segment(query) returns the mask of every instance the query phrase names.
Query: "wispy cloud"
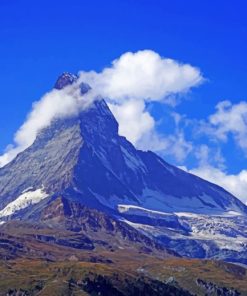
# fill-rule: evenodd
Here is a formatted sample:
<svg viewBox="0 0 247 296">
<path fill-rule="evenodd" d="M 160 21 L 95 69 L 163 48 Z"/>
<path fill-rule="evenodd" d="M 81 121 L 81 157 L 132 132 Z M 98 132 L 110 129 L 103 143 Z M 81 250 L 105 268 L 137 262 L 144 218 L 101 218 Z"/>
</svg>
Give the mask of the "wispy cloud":
<svg viewBox="0 0 247 296">
<path fill-rule="evenodd" d="M 247 170 L 242 170 L 238 173 L 232 174 L 227 171 L 224 158 L 221 151 L 223 145 L 227 145 L 227 143 L 231 137 L 233 138 L 235 143 L 243 152 L 246 157 L 247 155 L 247 102 L 243 101 L 235 104 L 229 101 L 221 101 L 216 106 L 216 112 L 208 116 L 207 120 L 191 121 L 196 127 L 196 133 L 207 136 L 209 144 L 216 143 L 217 148 L 205 144 L 197 145 L 199 146 L 193 145 L 194 154 L 197 160 L 197 165 L 190 169 L 182 167 L 187 171 L 207 180 L 217 184 L 223 187 L 237 197 L 243 202 L 247 204 Z"/>
<path fill-rule="evenodd" d="M 241 148 L 247 157 L 247 102 L 243 101 L 233 105 L 230 101 L 220 101 L 216 106 L 216 112 L 208 117 L 208 121 L 202 121 L 200 125 L 200 132 L 209 135 L 216 140 L 223 142 L 227 142 L 230 136 L 232 135 L 234 139 L 236 144 Z"/>
<path fill-rule="evenodd" d="M 200 177 L 218 185 L 221 186 L 227 190 L 240 199 L 243 203 L 247 204 L 247 170 L 243 170 L 241 171 L 237 174 L 229 174 L 226 172 L 218 168 L 208 165 L 203 165 L 205 166 L 200 166 L 200 167 L 189 170 L 185 167 L 182 168 L 185 169 L 185 170 Z"/>
</svg>

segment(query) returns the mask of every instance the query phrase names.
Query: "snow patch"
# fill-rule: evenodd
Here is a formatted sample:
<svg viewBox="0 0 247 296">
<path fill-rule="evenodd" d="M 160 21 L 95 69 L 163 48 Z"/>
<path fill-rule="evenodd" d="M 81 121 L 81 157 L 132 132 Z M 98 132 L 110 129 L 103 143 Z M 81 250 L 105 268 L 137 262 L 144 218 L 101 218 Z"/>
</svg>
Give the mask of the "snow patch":
<svg viewBox="0 0 247 296">
<path fill-rule="evenodd" d="M 25 208 L 31 205 L 37 204 L 38 203 L 45 198 L 49 196 L 48 195 L 43 189 L 44 188 L 42 188 L 32 191 L 22 191 L 25 193 L 23 193 L 13 201 L 8 204 L 5 208 L 0 211 L 0 218 L 12 215 L 16 212 Z"/>
<path fill-rule="evenodd" d="M 145 173 L 147 170 L 144 164 L 140 158 L 136 155 L 133 155 L 127 150 L 123 147 L 121 145 L 121 150 L 123 154 L 125 161 L 126 165 L 131 169 L 135 171 L 139 171 L 140 170 Z"/>
<path fill-rule="evenodd" d="M 167 165 L 162 161 L 159 159 L 158 158 L 158 162 L 168 171 L 173 175 L 176 176 L 176 174 L 173 168 L 168 164 Z"/>
<path fill-rule="evenodd" d="M 129 205 L 119 204 L 117 207 L 119 212 L 122 213 L 130 215 L 134 215 L 143 216 L 151 218 L 156 218 L 163 219 L 171 221 L 177 221 L 177 217 L 174 215 L 170 213 L 167 213 L 159 211 L 152 210 L 145 208 L 133 205 Z"/>
</svg>

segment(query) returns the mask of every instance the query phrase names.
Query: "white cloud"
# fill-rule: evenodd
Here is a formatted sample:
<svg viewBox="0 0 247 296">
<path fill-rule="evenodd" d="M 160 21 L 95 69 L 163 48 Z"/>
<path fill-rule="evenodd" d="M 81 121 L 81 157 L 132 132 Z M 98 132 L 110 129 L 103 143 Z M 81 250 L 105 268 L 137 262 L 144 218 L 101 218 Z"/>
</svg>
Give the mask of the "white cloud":
<svg viewBox="0 0 247 296">
<path fill-rule="evenodd" d="M 207 165 L 200 167 L 194 169 L 188 170 L 184 167 L 183 168 L 191 173 L 196 175 L 211 182 L 223 187 L 224 188 L 235 196 L 239 198 L 243 203 L 247 204 L 247 170 L 242 170 L 239 174 L 233 175 L 235 174 L 228 174 L 225 172 L 217 168 Z"/>
<path fill-rule="evenodd" d="M 208 117 L 208 121 L 202 123 L 200 131 L 210 135 L 214 138 L 220 141 L 226 142 L 231 134 L 232 135 L 236 143 L 244 152 L 247 156 L 247 102 L 243 101 L 237 104 L 233 104 L 229 101 L 223 101 L 218 103 L 216 107 L 216 112 Z"/>
<path fill-rule="evenodd" d="M 156 150 L 165 146 L 159 135 L 155 130 L 155 120 L 145 108 L 146 102 L 155 101 L 160 101 L 169 104 L 173 103 L 178 94 L 187 92 L 190 88 L 197 85 L 202 82 L 203 78 L 199 70 L 187 64 L 181 64 L 174 60 L 162 58 L 160 55 L 150 50 L 143 50 L 135 53 L 127 52 L 112 62 L 111 66 L 98 73 L 93 71 L 89 72 L 80 72 L 80 77 L 77 83 L 62 90 L 53 90 L 42 97 L 40 101 L 34 103 L 32 110 L 24 123 L 17 132 L 14 138 L 14 145 L 7 149 L 5 154 L 0 157 L 0 166 L 4 165 L 10 161 L 20 152 L 32 144 L 38 132 L 43 128 L 49 125 L 54 118 L 69 116 L 77 112 L 86 106 L 93 100 L 100 96 L 107 99 L 111 109 L 119 122 L 120 133 L 125 136 L 133 143 L 147 149 L 152 147 Z M 86 94 L 82 100 L 80 95 L 78 86 L 81 82 L 87 82 L 92 88 L 89 94 Z M 181 157 L 185 150 L 178 147 L 176 154 Z M 156 141 L 141 141 L 148 138 L 150 134 Z M 180 135 L 180 144 L 185 145 L 182 138 Z"/>
<path fill-rule="evenodd" d="M 171 59 L 163 58 L 155 52 L 150 50 L 143 50 L 135 53 L 129 52 L 125 53 L 117 59 L 113 61 L 111 67 L 105 68 L 102 72 L 98 73 L 93 71 L 89 72 L 80 72 L 81 80 L 86 82 L 91 85 L 93 89 L 97 89 L 103 97 L 107 97 L 114 102 L 119 103 L 128 99 L 135 99 L 155 101 L 163 101 L 168 98 L 169 95 L 188 91 L 192 87 L 202 82 L 202 77 L 200 72 L 198 69 L 187 64 L 181 64 L 176 61 Z"/>
<path fill-rule="evenodd" d="M 154 130 L 150 130 L 149 132 L 144 134 L 142 138 L 135 144 L 139 149 L 146 150 L 150 150 L 155 152 L 159 152 L 164 157 L 168 156 L 172 156 L 179 163 L 183 162 L 188 155 L 193 149 L 192 143 L 186 140 L 183 131 L 177 130 L 172 134 L 165 135 L 165 136 L 158 133 Z"/>
<path fill-rule="evenodd" d="M 155 130 L 155 121 L 151 114 L 145 109 L 145 102 L 160 101 L 167 104 L 173 104 L 178 94 L 187 92 L 190 88 L 197 85 L 203 81 L 202 75 L 198 69 L 186 64 L 182 64 L 170 59 L 163 58 L 155 52 L 150 50 L 143 50 L 135 53 L 129 52 L 123 54 L 120 58 L 113 61 L 111 67 L 105 68 L 101 73 L 92 72 L 80 72 L 80 80 L 88 83 L 93 89 L 98 90 L 100 95 L 106 98 L 112 111 L 119 123 L 119 128 L 120 134 L 124 136 L 139 148 L 146 150 L 148 149 L 158 151 L 164 148 L 174 146 L 170 144 L 171 140 L 163 139 Z M 176 154 L 180 159 L 185 150 L 187 150 L 184 139 L 179 135 L 180 144 L 184 145 L 179 148 L 179 142 L 171 141 L 177 145 Z"/>
<path fill-rule="evenodd" d="M 153 117 L 145 110 L 145 102 L 141 100 L 128 100 L 120 105 L 108 103 L 110 108 L 117 120 L 119 124 L 119 134 L 126 137 L 138 148 L 142 150 L 149 150 L 153 151 L 158 152 L 165 156 L 173 156 L 178 162 L 182 162 L 192 150 L 193 146 L 191 142 L 186 141 L 183 131 L 178 128 L 177 127 L 173 134 L 169 134 L 164 136 L 158 133 L 155 128 L 155 121 Z"/>
<path fill-rule="evenodd" d="M 135 146 L 138 142 L 143 136 L 143 135 L 148 133 L 154 129 L 155 123 L 153 118 L 145 109 L 145 105 L 143 101 L 139 100 L 129 100 L 120 105 L 113 104 L 109 103 L 108 104 L 111 110 L 115 116 L 119 124 L 119 134 L 128 137 L 128 140 L 132 142 Z"/>
<path fill-rule="evenodd" d="M 218 185 L 224 188 L 240 199 L 243 203 L 247 204 L 247 170 L 242 170 L 236 174 L 231 174 L 226 171 L 225 160 L 221 153 L 221 147 L 212 145 L 201 144 L 196 147 L 194 144 L 194 154 L 198 162 L 198 167 L 189 170 L 185 167 L 180 167 L 185 170 L 200 177 Z M 237 104 L 233 104 L 229 101 L 221 101 L 216 106 L 216 112 L 208 117 L 208 121 L 201 121 L 200 132 L 210 136 L 210 140 L 214 139 L 221 144 L 228 142 L 229 136 L 233 136 L 236 144 L 247 154 L 247 102 L 243 101 Z M 195 124 L 198 128 L 198 123 L 196 120 Z"/>
</svg>

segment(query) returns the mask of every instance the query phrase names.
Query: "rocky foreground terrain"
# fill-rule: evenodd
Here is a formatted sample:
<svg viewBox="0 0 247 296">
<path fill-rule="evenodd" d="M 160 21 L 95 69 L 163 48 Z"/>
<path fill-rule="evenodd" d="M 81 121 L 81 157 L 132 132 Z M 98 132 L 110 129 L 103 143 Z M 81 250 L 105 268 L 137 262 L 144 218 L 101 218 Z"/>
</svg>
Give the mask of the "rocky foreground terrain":
<svg viewBox="0 0 247 296">
<path fill-rule="evenodd" d="M 97 215 L 88 217 L 85 212 L 83 220 L 83 230 L 75 232 L 74 230 L 61 231 L 46 224 L 33 225 L 21 222 L 9 222 L 1 229 L 0 250 L 1 255 L 0 264 L 0 295 L 145 295 L 247 295 L 247 269 L 243 267 L 221 261 L 182 258 L 172 252 L 168 252 L 158 245 L 155 245 L 139 236 L 135 233 L 119 231 L 118 225 Z"/>
</svg>

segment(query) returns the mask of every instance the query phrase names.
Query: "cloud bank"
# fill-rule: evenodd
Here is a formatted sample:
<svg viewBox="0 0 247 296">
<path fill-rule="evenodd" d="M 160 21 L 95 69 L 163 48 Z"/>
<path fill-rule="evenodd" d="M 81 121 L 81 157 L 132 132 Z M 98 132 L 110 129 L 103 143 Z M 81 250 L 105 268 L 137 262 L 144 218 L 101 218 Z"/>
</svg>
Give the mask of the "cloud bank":
<svg viewBox="0 0 247 296">
<path fill-rule="evenodd" d="M 150 141 L 146 141 L 151 134 L 155 139 L 156 147 L 152 144 L 154 148 L 164 147 L 164 143 L 161 142 L 160 135 L 155 132 L 155 120 L 146 109 L 146 102 L 158 101 L 169 104 L 174 103 L 178 94 L 185 93 L 192 87 L 197 85 L 202 82 L 203 78 L 199 70 L 187 64 L 182 64 L 170 59 L 163 58 L 155 52 L 150 50 L 143 50 L 135 53 L 127 52 L 111 63 L 111 66 L 104 69 L 98 73 L 94 71 L 86 72 L 83 71 L 79 73 L 79 80 L 75 85 L 69 86 L 62 90 L 53 90 L 42 97 L 39 101 L 34 103 L 32 109 L 24 123 L 16 133 L 14 139 L 14 144 L 8 147 L 5 153 L 0 158 L 0 168 L 11 161 L 17 154 L 25 149 L 33 143 L 39 131 L 50 124 L 54 119 L 73 115 L 89 105 L 94 100 L 100 96 L 106 99 L 111 109 L 119 123 L 120 134 L 126 136 L 133 144 L 142 146 L 145 149 L 150 149 Z M 79 87 L 80 82 L 87 82 L 93 89 L 82 99 L 79 91 Z M 149 145 L 145 148 L 145 141 Z M 145 139 L 144 143 L 141 139 Z"/>
</svg>

